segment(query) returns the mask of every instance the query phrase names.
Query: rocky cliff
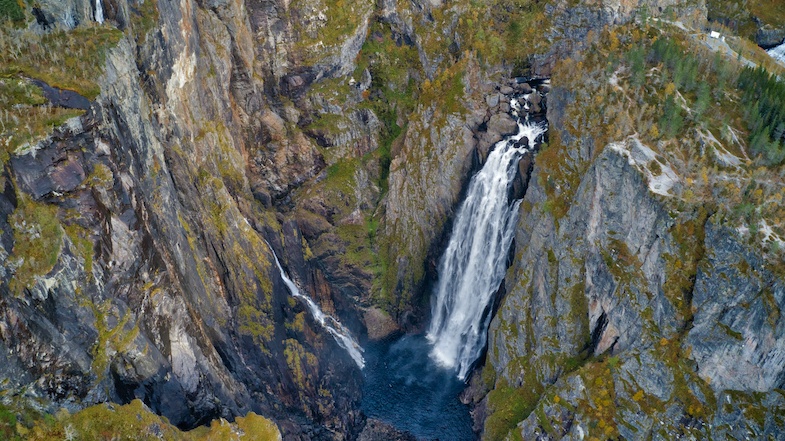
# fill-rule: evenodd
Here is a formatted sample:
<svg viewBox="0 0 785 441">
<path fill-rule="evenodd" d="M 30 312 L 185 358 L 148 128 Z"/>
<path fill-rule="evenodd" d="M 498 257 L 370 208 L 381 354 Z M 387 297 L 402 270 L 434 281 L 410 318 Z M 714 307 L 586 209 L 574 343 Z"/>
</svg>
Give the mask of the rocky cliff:
<svg viewBox="0 0 785 441">
<path fill-rule="evenodd" d="M 748 235 L 747 222 L 762 222 L 739 216 L 740 193 L 721 189 L 725 179 L 756 189 L 750 170 L 742 166 L 745 151 L 724 155 L 739 147 L 734 137 L 714 138 L 715 123 L 691 120 L 674 142 L 659 133 L 670 121 L 647 117 L 647 104 L 627 107 L 639 97 L 651 97 L 660 81 L 645 74 L 653 90 L 636 89 L 633 64 L 600 71 L 593 55 L 578 53 L 554 66 L 548 116 L 551 123 L 551 144 L 535 158 L 530 185 L 521 207 L 513 261 L 502 289 L 507 293 L 492 323 L 487 364 L 464 398 L 478 403 L 474 417 L 488 439 L 722 438 L 727 439 L 781 437 L 782 383 L 780 312 L 782 307 L 781 260 L 774 235 Z M 607 57 L 619 39 L 646 46 L 647 37 L 626 34 L 623 26 L 603 33 L 587 46 Z M 682 47 L 701 58 L 710 55 L 688 39 Z M 656 38 L 674 38 L 667 27 L 655 30 Z M 759 192 L 764 199 L 778 190 L 765 186 Z M 684 106 L 694 113 L 695 101 L 684 100 Z M 693 18 L 696 11 L 689 8 L 681 13 Z M 594 105 L 581 104 L 594 97 Z"/>
<path fill-rule="evenodd" d="M 515 0 L 481 2 L 399 1 L 107 0 L 100 4 L 105 24 L 95 24 L 97 3 L 40 1 L 1 33 L 2 173 L 0 200 L 0 373 L 4 406 L 54 413 L 112 401 L 145 422 L 145 431 L 159 425 L 148 409 L 184 430 L 249 414 L 230 429 L 238 436 L 259 414 L 274 420 L 285 439 L 347 439 L 402 436 L 377 421 L 367 424 L 359 409 L 361 375 L 352 360 L 289 293 L 273 261 L 274 252 L 300 289 L 362 339 L 421 329 L 428 319 L 429 287 L 467 181 L 494 143 L 515 130 L 509 98 L 525 89 L 514 77 L 553 77 L 548 99 L 549 142 L 521 167 L 523 204 L 484 366 L 477 371 L 464 398 L 473 405 L 477 432 L 487 439 L 584 438 L 775 436 L 782 431 L 784 335 L 780 313 L 785 294 L 782 284 L 780 166 L 766 165 L 747 148 L 745 121 L 734 79 L 744 62 L 764 64 L 763 56 L 733 38 L 719 48 L 699 35 L 731 13 L 710 1 L 535 2 Z M 45 428 L 54 434 L 92 413 L 115 411 L 98 405 Z M 662 41 L 698 62 L 677 67 Z M 761 23 L 776 27 L 781 17 L 752 8 Z M 35 425 L 18 415 L 22 434 Z M 709 78 L 707 91 L 695 79 Z"/>
<path fill-rule="evenodd" d="M 85 115 L 76 117 L 44 139 L 11 151 L 4 173 L 4 269 L 2 308 L 3 375 L 8 389 L 29 396 L 38 396 L 73 409 L 104 401 L 126 402 L 137 398 L 181 428 L 191 428 L 219 417 L 232 418 L 252 410 L 275 418 L 288 438 L 346 437 L 358 430 L 358 382 L 346 381 L 357 368 L 320 329 L 287 291 L 273 263 L 271 243 L 291 266 L 294 277 L 312 295 L 331 306 L 333 293 L 319 267 L 307 261 L 300 231 L 270 207 L 327 166 L 317 144 L 298 127 L 300 113 L 292 103 L 306 82 L 349 71 L 366 31 L 370 9 L 358 4 L 350 16 L 356 21 L 326 45 L 310 36 L 329 23 L 319 21 L 304 29 L 303 9 L 286 4 L 148 2 L 107 4 L 107 18 L 123 32 L 114 46 L 105 48 L 103 74 L 95 80 L 100 91 Z M 9 38 L 25 38 L 20 30 Z"/>
</svg>

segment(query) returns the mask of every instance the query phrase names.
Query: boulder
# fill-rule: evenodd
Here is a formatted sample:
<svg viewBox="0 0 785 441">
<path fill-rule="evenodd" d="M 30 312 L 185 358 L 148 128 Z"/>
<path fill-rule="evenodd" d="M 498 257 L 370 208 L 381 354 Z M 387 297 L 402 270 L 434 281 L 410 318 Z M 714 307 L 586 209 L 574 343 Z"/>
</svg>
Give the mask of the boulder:
<svg viewBox="0 0 785 441">
<path fill-rule="evenodd" d="M 772 28 L 768 26 L 757 30 L 755 38 L 758 45 L 765 49 L 768 49 L 779 45 L 785 43 L 785 28 Z"/>
<path fill-rule="evenodd" d="M 505 113 L 499 113 L 492 116 L 487 124 L 487 132 L 497 134 L 503 137 L 509 135 L 511 135 L 517 132 L 517 122 L 511 117 Z"/>
<path fill-rule="evenodd" d="M 490 108 L 494 108 L 499 104 L 500 98 L 499 94 L 495 93 L 486 96 L 486 103 Z"/>
<path fill-rule="evenodd" d="M 527 94 L 531 93 L 533 89 L 532 88 L 528 83 L 524 82 L 525 83 L 520 83 L 516 85 L 516 91 L 520 93 Z"/>
</svg>

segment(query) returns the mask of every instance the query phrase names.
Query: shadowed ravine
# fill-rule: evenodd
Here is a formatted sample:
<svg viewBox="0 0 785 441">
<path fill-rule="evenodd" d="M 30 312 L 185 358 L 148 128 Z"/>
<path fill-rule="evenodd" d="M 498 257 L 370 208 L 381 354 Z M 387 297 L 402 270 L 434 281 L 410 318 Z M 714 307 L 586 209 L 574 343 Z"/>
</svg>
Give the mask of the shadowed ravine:
<svg viewBox="0 0 785 441">
<path fill-rule="evenodd" d="M 475 439 L 469 408 L 459 400 L 465 381 L 484 349 L 494 295 L 504 276 L 507 255 L 511 245 L 520 200 L 511 200 L 510 191 L 518 173 L 518 162 L 525 153 L 532 150 L 547 130 L 547 123 L 518 120 L 518 133 L 497 143 L 479 172 L 472 177 L 466 196 L 458 211 L 449 242 L 439 265 L 439 280 L 433 294 L 432 320 L 426 335 L 406 336 L 369 344 L 365 349 L 367 364 L 364 373 L 363 411 L 419 438 L 462 441 Z"/>
</svg>

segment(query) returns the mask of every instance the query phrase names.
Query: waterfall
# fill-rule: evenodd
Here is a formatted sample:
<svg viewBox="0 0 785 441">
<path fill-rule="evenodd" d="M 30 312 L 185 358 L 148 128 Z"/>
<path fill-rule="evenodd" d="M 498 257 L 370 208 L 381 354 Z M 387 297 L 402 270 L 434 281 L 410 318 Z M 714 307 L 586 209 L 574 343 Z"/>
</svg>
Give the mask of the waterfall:
<svg viewBox="0 0 785 441">
<path fill-rule="evenodd" d="M 331 316 L 324 313 L 314 301 L 309 297 L 301 292 L 295 284 L 287 275 L 283 269 L 272 247 L 268 245 L 272 253 L 281 276 L 293 297 L 297 298 L 304 302 L 314 319 L 326 330 L 330 333 L 339 345 L 348 352 L 351 357 L 361 370 L 365 367 L 365 362 L 362 353 L 362 347 L 354 340 L 349 331 L 338 320 Z"/>
<path fill-rule="evenodd" d="M 781 64 L 785 65 L 785 40 L 782 44 L 767 51 L 770 56 L 776 60 Z"/>
<path fill-rule="evenodd" d="M 432 346 L 431 355 L 438 363 L 446 367 L 456 369 L 461 380 L 465 379 L 472 365 L 480 354 L 485 344 L 487 331 L 491 318 L 492 298 L 503 278 L 506 270 L 506 261 L 513 238 L 520 200 L 509 203 L 508 194 L 517 172 L 518 161 L 526 151 L 534 147 L 536 139 L 547 131 L 546 123 L 539 124 L 528 122 L 518 124 L 519 133 L 496 144 L 483 167 L 471 180 L 465 200 L 459 208 L 448 245 L 439 264 L 439 278 L 432 307 L 432 321 L 426 335 Z M 519 142 L 525 137 L 529 144 L 523 147 Z"/>
<path fill-rule="evenodd" d="M 103 24 L 104 20 L 103 9 L 102 4 L 102 0 L 95 0 L 95 21 L 99 24 Z"/>
</svg>

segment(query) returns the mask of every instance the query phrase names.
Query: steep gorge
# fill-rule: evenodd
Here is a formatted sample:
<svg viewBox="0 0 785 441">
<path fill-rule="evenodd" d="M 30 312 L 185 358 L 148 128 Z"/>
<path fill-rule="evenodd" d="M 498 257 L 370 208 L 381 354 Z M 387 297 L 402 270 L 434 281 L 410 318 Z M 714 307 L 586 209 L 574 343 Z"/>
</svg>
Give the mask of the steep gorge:
<svg viewBox="0 0 785 441">
<path fill-rule="evenodd" d="M 100 51 L 94 96 L 57 76 L 40 79 L 89 96 L 90 109 L 29 144 L 15 146 L 6 131 L 0 219 L 3 264 L 0 304 L 0 369 L 6 405 L 75 410 L 97 403 L 139 400 L 183 430 L 255 412 L 274 420 L 285 439 L 365 439 L 407 436 L 362 415 L 361 369 L 303 304 L 293 300 L 276 264 L 278 255 L 294 283 L 363 343 L 403 332 L 422 332 L 429 321 L 430 294 L 457 210 L 470 178 L 496 142 L 517 129 L 507 114 L 519 84 L 511 76 L 554 77 L 547 110 L 553 137 L 535 159 L 514 232 L 514 256 L 503 283 L 503 299 L 490 326 L 486 364 L 475 371 L 462 398 L 472 404 L 476 430 L 486 439 L 591 436 L 637 438 L 645 434 L 715 436 L 782 434 L 782 262 L 776 250 L 756 250 L 758 237 L 740 234 L 738 209 L 725 204 L 724 181 L 745 187 L 766 206 L 777 204 L 776 171 L 761 171 L 752 159 L 737 168 L 726 163 L 748 154 L 724 138 L 712 145 L 714 122 L 681 130 L 679 137 L 652 132 L 649 114 L 612 111 L 638 90 L 626 56 L 653 34 L 682 36 L 668 21 L 700 27 L 709 13 L 703 1 L 571 2 L 313 1 L 107 0 L 101 4 L 104 26 L 98 27 L 96 3 L 39 1 L 41 19 L 4 34 L 4 44 L 29 32 L 109 32 L 113 41 Z M 774 227 L 764 242 L 773 243 L 781 232 L 775 214 L 758 211 L 740 221 L 749 228 Z M 9 80 L 24 85 L 30 73 L 7 60 Z M 608 72 L 591 54 L 592 50 L 622 60 Z M 689 107 L 697 94 L 678 84 Z M 666 89 L 650 71 L 646 82 Z M 650 107 L 664 104 L 652 93 Z M 736 118 L 727 129 L 742 131 Z"/>
</svg>

